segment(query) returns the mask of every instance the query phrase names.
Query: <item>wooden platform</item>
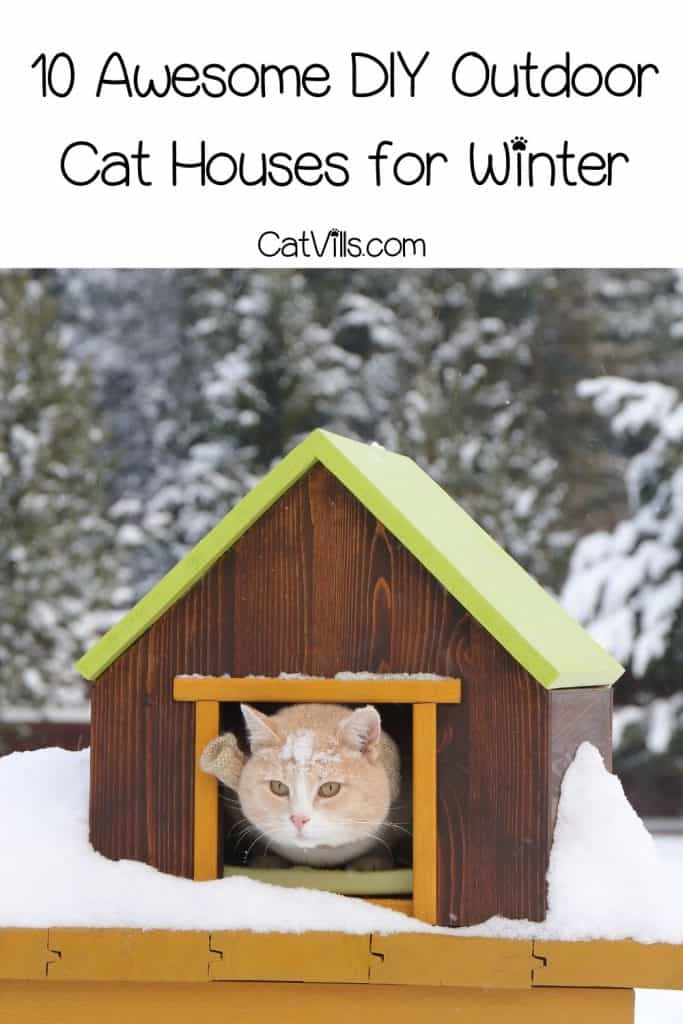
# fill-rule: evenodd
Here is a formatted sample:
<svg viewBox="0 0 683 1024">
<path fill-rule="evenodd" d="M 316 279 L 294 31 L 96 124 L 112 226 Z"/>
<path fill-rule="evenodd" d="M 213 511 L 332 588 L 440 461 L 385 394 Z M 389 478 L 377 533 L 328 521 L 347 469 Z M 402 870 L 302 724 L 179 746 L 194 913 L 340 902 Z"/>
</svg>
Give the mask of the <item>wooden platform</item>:
<svg viewBox="0 0 683 1024">
<path fill-rule="evenodd" d="M 120 1024 L 121 1019 L 154 1024 L 186 1024 L 203 1014 L 262 1024 L 275 1017 L 284 1024 L 348 1024 L 348 1020 L 391 1020 L 393 1024 L 429 1024 L 451 1019 L 474 1024 L 594 1024 L 634 1024 L 634 987 L 683 988 L 683 946 L 643 945 L 632 942 L 565 943 L 472 938 L 443 934 L 357 935 L 311 932 L 301 934 L 61 928 L 43 929 L 0 929 L 0 1024 Z"/>
<path fill-rule="evenodd" d="M 410 987 L 415 986 L 517 990 L 545 988 L 683 989 L 683 946 L 659 944 L 645 945 L 630 941 L 558 942 L 471 938 L 445 934 L 402 933 L 393 935 L 314 932 L 295 934 L 224 931 L 217 932 L 71 928 L 17 929 L 0 929 L 0 981 L 165 982 L 203 983 L 216 981 L 309 982 Z"/>
</svg>

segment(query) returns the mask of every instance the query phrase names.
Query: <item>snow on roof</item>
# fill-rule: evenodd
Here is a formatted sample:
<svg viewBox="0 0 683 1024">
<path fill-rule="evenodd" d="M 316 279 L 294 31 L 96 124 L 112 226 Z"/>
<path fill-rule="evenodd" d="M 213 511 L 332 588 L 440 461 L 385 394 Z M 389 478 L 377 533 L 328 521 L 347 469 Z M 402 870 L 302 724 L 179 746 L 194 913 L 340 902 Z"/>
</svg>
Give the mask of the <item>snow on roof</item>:
<svg viewBox="0 0 683 1024">
<path fill-rule="evenodd" d="M 227 878 L 210 882 L 195 882 L 164 874 L 147 865 L 131 861 L 112 862 L 93 850 L 88 841 L 88 751 L 69 752 L 55 748 L 0 757 L 0 819 L 3 823 L 3 840 L 0 846 L 0 927 L 72 926 L 299 932 L 309 930 L 358 933 L 432 930 L 428 926 L 406 916 L 357 900 L 321 892 L 277 887 L 242 878 Z M 471 929 L 439 929 L 453 935 L 486 935 L 521 938 L 539 937 L 565 939 L 622 938 L 683 943 L 683 899 L 676 900 L 674 883 L 658 860 L 653 841 L 626 800 L 619 781 L 606 771 L 597 750 L 584 743 L 564 778 L 548 878 L 550 911 L 545 924 L 495 919 Z"/>
</svg>

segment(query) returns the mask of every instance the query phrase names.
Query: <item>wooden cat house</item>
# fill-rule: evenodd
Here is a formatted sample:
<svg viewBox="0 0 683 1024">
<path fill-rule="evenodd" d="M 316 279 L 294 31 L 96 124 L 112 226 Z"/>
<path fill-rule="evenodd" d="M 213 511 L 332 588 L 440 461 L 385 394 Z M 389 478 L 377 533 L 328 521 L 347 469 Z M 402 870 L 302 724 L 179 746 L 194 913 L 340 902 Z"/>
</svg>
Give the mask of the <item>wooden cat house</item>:
<svg viewBox="0 0 683 1024">
<path fill-rule="evenodd" d="M 199 770 L 199 754 L 211 737 L 236 723 L 241 700 L 265 708 L 308 701 L 379 705 L 387 730 L 392 722 L 413 779 L 413 835 L 409 871 L 385 890 L 369 889 L 373 898 L 442 925 L 469 925 L 494 915 L 541 920 L 546 910 L 546 874 L 561 780 L 580 742 L 591 740 L 610 764 L 611 687 L 623 669 L 415 463 L 400 455 L 317 430 L 296 447 L 78 663 L 79 671 L 93 682 L 90 831 L 92 845 L 106 857 L 135 859 L 186 878 L 215 879 L 226 871 L 217 781 Z"/>
</svg>

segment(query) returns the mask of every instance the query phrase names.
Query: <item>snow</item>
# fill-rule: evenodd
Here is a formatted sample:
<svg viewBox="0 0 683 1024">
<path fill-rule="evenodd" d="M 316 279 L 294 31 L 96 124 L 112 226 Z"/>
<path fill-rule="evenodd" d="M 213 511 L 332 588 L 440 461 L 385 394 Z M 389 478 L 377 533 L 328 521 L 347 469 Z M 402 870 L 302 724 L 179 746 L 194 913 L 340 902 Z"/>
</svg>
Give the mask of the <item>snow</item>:
<svg viewBox="0 0 683 1024">
<path fill-rule="evenodd" d="M 564 777 L 548 874 L 549 911 L 546 920 L 540 924 L 494 918 L 484 924 L 460 931 L 471 934 L 516 938 L 536 938 L 576 940 L 633 938 L 645 943 L 660 942 L 683 943 L 683 888 L 675 886 L 670 870 L 662 863 L 653 839 L 627 800 L 618 778 L 605 770 L 600 754 L 591 744 L 583 743 Z"/>
<path fill-rule="evenodd" d="M 611 428 L 616 435 L 637 434 L 645 427 L 652 423 L 665 421 L 675 409 L 679 401 L 679 397 L 675 389 L 655 382 L 642 383 L 615 377 L 604 376 L 593 380 L 583 380 L 577 386 L 577 393 L 581 398 L 593 398 L 596 411 L 611 419 Z"/>
<path fill-rule="evenodd" d="M 683 1019 L 683 993 L 679 991 L 636 990 L 635 1024 L 680 1024 Z"/>
<path fill-rule="evenodd" d="M 443 680 L 447 678 L 443 676 L 429 673 L 376 673 L 365 671 L 356 672 L 348 671 L 341 671 L 336 673 L 334 678 L 338 680 L 412 680 L 422 680 L 426 681 Z"/>
<path fill-rule="evenodd" d="M 676 724 L 676 714 L 683 706 L 683 694 L 678 693 L 671 698 L 659 698 L 652 701 L 649 707 L 650 716 L 650 725 L 647 736 L 647 747 L 654 753 L 661 754 L 667 752 Z"/>
<path fill-rule="evenodd" d="M 426 930 L 428 926 L 397 913 L 356 900 L 322 892 L 287 889 L 240 878 L 230 878 L 200 883 L 163 874 L 147 865 L 131 861 L 112 862 L 94 851 L 88 841 L 88 791 L 89 751 L 71 752 L 54 748 L 0 757 L 0 819 L 3 823 L 3 838 L 0 847 L 0 927 L 79 926 L 186 929 L 248 929 L 256 931 L 278 931 L 333 930 L 356 933 Z"/>
<path fill-rule="evenodd" d="M 548 875 L 549 907 L 546 929 L 558 935 L 571 931 L 573 938 L 591 938 L 599 933 L 608 940 L 635 937 L 644 942 L 683 942 L 683 914 L 672 900 L 653 840 L 625 797 L 620 781 L 605 770 L 598 750 L 584 742 L 565 776 Z"/>
<path fill-rule="evenodd" d="M 129 523 L 120 527 L 117 534 L 117 539 L 118 543 L 124 546 L 135 547 L 144 543 L 145 539 L 144 532 L 138 526 Z"/>
<path fill-rule="evenodd" d="M 299 730 L 288 735 L 286 742 L 279 755 L 281 760 L 286 761 L 292 760 L 297 765 L 301 766 L 310 762 L 313 754 L 313 734 L 311 730 Z"/>
<path fill-rule="evenodd" d="M 390 681 L 397 680 L 426 681 L 445 680 L 449 677 L 428 673 L 379 673 L 368 671 L 340 671 L 335 674 L 334 679 L 349 681 L 379 681 L 386 680 Z M 297 681 L 324 681 L 326 677 L 314 676 L 299 672 L 280 672 L 277 677 L 266 676 L 259 674 L 250 674 L 243 678 L 256 680 L 275 679 Z M 185 674 L 176 676 L 181 679 L 206 678 L 201 673 Z M 214 677 L 228 679 L 233 677 L 228 673 L 223 673 L 219 676 Z"/>
<path fill-rule="evenodd" d="M 680 1024 L 683 1019 L 683 991 L 636 990 L 636 1005 L 635 1024 Z M 660 859 L 676 883 L 671 895 L 674 899 L 678 899 L 683 912 L 683 834 L 673 836 L 657 836 L 655 842 Z"/>
<path fill-rule="evenodd" d="M 0 927 L 80 926 L 273 931 L 333 930 L 356 933 L 430 930 L 428 926 L 401 914 L 333 894 L 281 888 L 237 877 L 199 883 L 163 874 L 149 866 L 131 861 L 112 862 L 94 851 L 88 841 L 88 787 L 89 753 L 47 749 L 0 757 L 0 812 L 4 833 L 0 854 Z M 683 942 L 683 886 L 676 890 L 648 832 L 625 799 L 618 779 L 607 772 L 596 749 L 583 743 L 564 779 L 549 873 L 549 916 L 543 924 L 495 919 L 471 929 L 443 929 L 448 934 L 577 939 L 633 937 L 642 941 Z"/>
</svg>

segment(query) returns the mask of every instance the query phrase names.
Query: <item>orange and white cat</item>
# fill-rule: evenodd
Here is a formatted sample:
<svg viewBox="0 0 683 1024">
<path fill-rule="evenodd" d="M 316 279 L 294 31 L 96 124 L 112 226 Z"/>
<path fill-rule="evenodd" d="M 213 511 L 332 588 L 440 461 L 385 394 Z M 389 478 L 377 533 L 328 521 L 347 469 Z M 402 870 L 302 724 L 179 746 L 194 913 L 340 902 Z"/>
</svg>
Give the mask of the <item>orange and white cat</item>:
<svg viewBox="0 0 683 1024">
<path fill-rule="evenodd" d="M 247 705 L 240 705 L 249 737 L 250 757 L 240 750 L 235 736 L 229 732 L 211 741 L 201 755 L 201 767 L 237 793 L 241 810 L 265 848 L 292 864 L 325 867 L 383 868 L 392 865 L 391 849 L 403 828 L 392 822 L 391 808 L 398 800 L 401 787 L 400 757 L 396 743 L 382 730 L 379 712 L 372 705 L 354 710 L 334 704 L 307 704 L 285 707 L 270 717 Z"/>
</svg>

